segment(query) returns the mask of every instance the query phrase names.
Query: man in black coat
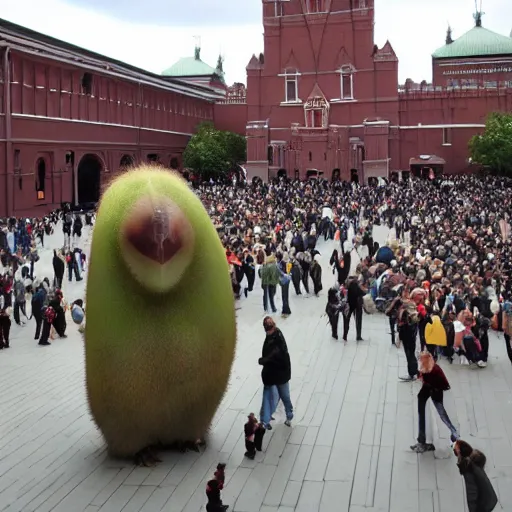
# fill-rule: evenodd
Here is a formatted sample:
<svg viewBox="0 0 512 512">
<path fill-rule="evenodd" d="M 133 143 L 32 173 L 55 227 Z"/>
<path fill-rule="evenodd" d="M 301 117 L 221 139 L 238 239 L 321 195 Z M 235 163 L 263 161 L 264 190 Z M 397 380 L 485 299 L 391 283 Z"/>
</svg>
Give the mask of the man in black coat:
<svg viewBox="0 0 512 512">
<path fill-rule="evenodd" d="M 293 418 L 293 407 L 290 396 L 289 382 L 291 378 L 291 362 L 286 342 L 282 333 L 276 326 L 275 321 L 268 316 L 263 319 L 263 325 L 266 335 L 262 351 L 262 356 L 258 361 L 263 367 L 261 375 L 264 386 L 263 397 L 262 415 L 261 422 L 267 430 L 271 430 L 270 422 L 271 416 L 275 409 L 277 404 L 274 403 L 274 387 L 276 388 L 279 397 L 283 403 L 285 408 L 287 418 L 285 422 L 286 426 L 291 426 L 291 421 Z"/>
</svg>

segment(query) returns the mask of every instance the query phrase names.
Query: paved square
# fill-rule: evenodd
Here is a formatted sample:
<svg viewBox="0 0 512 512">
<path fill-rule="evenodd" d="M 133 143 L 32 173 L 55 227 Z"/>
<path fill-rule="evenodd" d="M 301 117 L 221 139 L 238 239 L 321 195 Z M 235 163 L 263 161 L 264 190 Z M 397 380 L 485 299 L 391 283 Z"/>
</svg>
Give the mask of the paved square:
<svg viewBox="0 0 512 512">
<path fill-rule="evenodd" d="M 392 347 L 385 316 L 363 316 L 363 342 L 356 344 L 353 325 L 347 346 L 332 340 L 324 313 L 326 290 L 335 280 L 326 263 L 333 246 L 321 243 L 324 289 L 321 298 L 298 298 L 291 292 L 292 316 L 277 322 L 288 342 L 292 360 L 291 396 L 297 413 L 291 429 L 283 425 L 284 413 L 280 405 L 273 430 L 265 435 L 264 450 L 253 462 L 244 459 L 243 425 L 248 412 L 260 413 L 262 386 L 258 361 L 264 336 L 261 323 L 263 317 L 261 291 L 257 287 L 238 312 L 238 347 L 230 385 L 213 425 L 209 446 L 204 453 L 163 453 L 163 463 L 154 468 L 137 468 L 126 462 L 108 459 L 102 439 L 89 416 L 85 393 L 83 343 L 74 324 L 68 323 L 69 339 L 54 341 L 51 347 L 38 347 L 33 338 L 33 321 L 23 328 L 13 327 L 12 348 L 0 352 L 0 510 L 11 512 L 158 512 L 197 512 L 205 509 L 205 484 L 219 461 L 227 462 L 224 501 L 234 512 L 457 512 L 466 510 L 462 481 L 449 448 L 448 431 L 430 411 L 432 436 L 439 451 L 418 456 L 410 451 L 416 435 L 416 395 L 420 384 L 400 383 L 397 378 L 406 369 L 403 352 Z M 491 334 L 489 366 L 481 371 L 441 362 L 453 388 L 445 400 L 464 439 L 488 455 L 488 470 L 505 510 L 512 510 L 512 367 L 506 356 L 503 337 Z M 81 283 L 66 286 L 69 300 L 84 290 Z"/>
</svg>

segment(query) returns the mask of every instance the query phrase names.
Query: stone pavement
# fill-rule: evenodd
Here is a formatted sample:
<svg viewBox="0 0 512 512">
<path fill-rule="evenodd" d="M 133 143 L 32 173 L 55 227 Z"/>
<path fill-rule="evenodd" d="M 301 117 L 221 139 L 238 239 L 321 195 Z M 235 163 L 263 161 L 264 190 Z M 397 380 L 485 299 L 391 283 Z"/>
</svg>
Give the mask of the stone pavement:
<svg viewBox="0 0 512 512">
<path fill-rule="evenodd" d="M 455 512 L 466 510 L 462 481 L 449 448 L 448 431 L 430 411 L 433 439 L 439 451 L 418 456 L 409 450 L 416 437 L 416 395 L 420 384 L 398 383 L 398 376 L 406 370 L 403 352 L 391 346 L 385 316 L 363 316 L 363 342 L 356 343 L 353 327 L 347 345 L 332 341 L 324 313 L 326 290 L 335 280 L 326 264 L 333 243 L 320 244 L 324 270 L 322 298 L 297 298 L 292 291 L 291 317 L 277 321 L 287 340 L 292 360 L 291 394 L 296 413 L 292 428 L 285 427 L 282 406 L 278 409 L 274 429 L 265 435 L 264 451 L 253 461 L 244 460 L 243 426 L 248 412 L 260 412 L 262 386 L 257 362 L 263 342 L 261 292 L 258 287 L 247 300 L 242 300 L 238 316 L 239 341 L 231 381 L 224 400 L 214 420 L 209 446 L 204 453 L 162 453 L 163 462 L 155 468 L 137 468 L 127 462 L 108 459 L 102 439 L 89 415 L 85 396 L 83 346 L 75 325 L 69 323 L 69 339 L 54 341 L 51 347 L 38 347 L 32 339 L 34 325 L 13 329 L 12 348 L 0 352 L 0 510 L 11 512 L 158 512 L 197 512 L 205 508 L 205 484 L 219 461 L 227 462 L 224 501 L 236 512 Z M 488 456 L 488 470 L 505 510 L 512 510 L 512 370 L 505 352 L 503 337 L 492 334 L 489 367 L 479 371 L 442 362 L 452 387 L 445 400 L 465 439 Z M 70 300 L 83 291 L 79 284 L 66 284 Z M 50 273 L 51 266 L 46 256 L 39 270 Z"/>
</svg>

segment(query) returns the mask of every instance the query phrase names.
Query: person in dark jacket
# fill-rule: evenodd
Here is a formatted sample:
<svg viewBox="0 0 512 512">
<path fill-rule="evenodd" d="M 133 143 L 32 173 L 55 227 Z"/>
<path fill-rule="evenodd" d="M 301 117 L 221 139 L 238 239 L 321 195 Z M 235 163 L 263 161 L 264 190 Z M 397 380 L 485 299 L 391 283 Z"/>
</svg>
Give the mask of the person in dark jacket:
<svg viewBox="0 0 512 512">
<path fill-rule="evenodd" d="M 222 480 L 223 472 L 216 471 L 213 479 L 207 482 L 206 493 L 208 501 L 206 508 L 206 512 L 222 512 L 226 511 L 229 507 L 228 505 L 224 505 L 221 498 L 221 490 L 223 490 L 223 482 Z"/>
<path fill-rule="evenodd" d="M 247 280 L 247 286 L 244 290 L 245 295 L 247 298 L 248 293 L 253 291 L 255 280 L 255 266 L 254 259 L 249 250 L 245 249 L 244 251 L 244 255 L 242 263 L 242 267 Z"/>
<path fill-rule="evenodd" d="M 46 297 L 46 292 L 45 287 L 41 285 L 37 290 L 32 297 L 31 305 L 32 307 L 32 315 L 36 322 L 36 329 L 34 339 L 38 341 L 41 333 L 41 329 L 43 322 L 43 309 Z"/>
<path fill-rule="evenodd" d="M 346 343 L 352 314 L 354 314 L 356 323 L 356 341 L 363 341 L 362 336 L 362 325 L 363 303 L 363 298 L 366 293 L 360 286 L 357 279 L 353 278 L 350 282 L 347 289 L 347 300 L 349 308 L 348 313 L 344 317 L 344 330 L 343 339 Z"/>
<path fill-rule="evenodd" d="M 338 290 L 331 288 L 328 292 L 328 300 L 325 311 L 329 320 L 329 323 L 331 327 L 332 337 L 333 339 L 338 340 L 338 326 L 339 316 L 341 308 L 341 303 Z"/>
<path fill-rule="evenodd" d="M 10 314 L 10 310 L 12 307 L 12 302 L 11 285 L 8 279 L 0 277 L 0 349 L 9 348 L 9 338 L 11 325 Z"/>
<path fill-rule="evenodd" d="M 291 378 L 291 362 L 286 342 L 282 333 L 277 327 L 272 317 L 266 316 L 263 321 L 263 325 L 266 335 L 262 351 L 262 356 L 258 362 L 263 368 L 261 374 L 264 387 L 263 394 L 263 402 L 261 422 L 268 431 L 272 429 L 270 424 L 271 416 L 275 409 L 274 404 L 274 385 L 277 389 L 279 397 L 283 403 L 285 408 L 287 418 L 285 422 L 286 426 L 291 426 L 291 422 L 293 418 L 293 407 L 290 396 L 289 382 Z"/>
<path fill-rule="evenodd" d="M 472 449 L 470 445 L 462 441 L 457 441 L 454 446 L 454 452 L 457 456 L 458 460 L 457 465 L 465 483 L 467 503 L 469 512 L 492 512 L 496 507 L 498 503 L 498 499 L 495 491 L 484 469 L 485 461 L 485 457 L 482 453 Z"/>
<path fill-rule="evenodd" d="M 65 272 L 65 264 L 63 260 L 59 257 L 56 250 L 53 251 L 54 254 L 52 262 L 54 271 L 54 279 L 55 287 L 60 289 L 62 286 L 63 277 Z"/>
</svg>

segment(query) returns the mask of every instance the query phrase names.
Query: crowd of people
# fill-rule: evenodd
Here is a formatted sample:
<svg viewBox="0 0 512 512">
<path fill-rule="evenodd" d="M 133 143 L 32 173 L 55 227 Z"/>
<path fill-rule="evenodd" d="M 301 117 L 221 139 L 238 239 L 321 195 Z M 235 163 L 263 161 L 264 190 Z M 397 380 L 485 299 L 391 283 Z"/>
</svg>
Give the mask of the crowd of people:
<svg viewBox="0 0 512 512">
<path fill-rule="evenodd" d="M 285 404 L 286 424 L 291 427 L 293 408 L 290 393 L 291 363 L 286 342 L 272 315 L 279 313 L 284 319 L 293 314 L 289 295 L 326 297 L 325 311 L 334 340 L 339 338 L 339 315 L 343 320 L 342 340 L 348 343 L 352 316 L 355 320 L 355 343 L 363 341 L 364 314 L 386 313 L 392 345 L 404 349 L 408 370 L 402 381 L 423 380 L 418 400 L 419 424 L 417 443 L 412 448 L 419 453 L 434 449 L 425 439 L 425 406 L 429 397 L 450 432 L 466 484 L 468 470 L 474 478 L 482 478 L 483 468 L 463 441 L 444 409 L 442 395 L 450 386 L 438 363 L 441 358 L 483 370 L 489 361 L 489 330 L 503 331 L 508 356 L 512 363 L 512 245 L 509 213 L 512 200 L 512 181 L 502 177 L 459 176 L 370 186 L 322 180 L 294 181 L 282 179 L 269 183 L 228 184 L 212 183 L 197 186 L 196 191 L 212 219 L 226 252 L 234 295 L 242 308 L 244 299 L 260 290 L 266 337 L 259 363 L 262 367 L 263 395 L 259 418 L 251 414 L 244 428 L 248 458 L 254 458 L 265 431 L 269 430 L 279 399 Z M 16 324 L 28 319 L 23 300 L 30 296 L 39 344 L 47 344 L 52 326 L 58 336 L 65 336 L 66 327 L 61 289 L 66 269 L 68 279 L 80 280 L 87 264 L 81 241 L 83 217 L 62 209 L 42 219 L 5 219 L 0 230 L 0 246 L 3 272 L 0 281 L 0 348 L 8 347 L 11 310 Z M 37 271 L 38 251 L 44 241 L 61 224 L 63 233 L 63 248 L 53 253 L 54 276 L 39 276 Z M 331 241 L 330 269 L 321 268 L 317 246 L 320 240 Z M 336 277 L 337 285 L 323 292 L 326 271 L 332 271 Z M 378 226 L 388 231 L 387 241 L 379 245 L 373 236 Z M 91 214 L 84 221 L 92 225 Z"/>
<path fill-rule="evenodd" d="M 33 318 L 35 325 L 34 338 L 40 346 L 48 346 L 56 334 L 60 338 L 66 338 L 66 310 L 70 308 L 74 322 L 79 323 L 83 320 L 83 299 L 79 298 L 68 305 L 64 298 L 62 290 L 67 268 L 67 278 L 70 283 L 74 276 L 76 281 L 81 281 L 86 267 L 86 255 L 81 246 L 83 224 L 82 215 L 78 213 L 74 214 L 67 204 L 62 209 L 51 212 L 42 219 L 30 218 L 18 219 L 14 218 L 0 219 L 0 350 L 10 348 L 11 317 L 18 326 L 23 327 Z M 52 262 L 53 270 L 52 275 L 44 275 L 45 270 L 40 271 L 40 251 L 45 251 L 45 239 L 54 234 L 59 225 L 62 227 L 63 241 L 60 249 L 54 249 Z M 85 215 L 87 224 L 92 225 L 93 214 L 89 213 Z"/>
</svg>

